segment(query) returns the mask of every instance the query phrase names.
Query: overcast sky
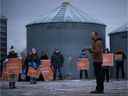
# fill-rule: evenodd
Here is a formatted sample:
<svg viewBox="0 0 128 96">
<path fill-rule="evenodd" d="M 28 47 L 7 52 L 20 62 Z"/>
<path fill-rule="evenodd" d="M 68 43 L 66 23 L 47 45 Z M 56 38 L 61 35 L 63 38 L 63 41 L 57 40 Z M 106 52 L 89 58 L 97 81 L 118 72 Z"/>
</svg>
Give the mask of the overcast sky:
<svg viewBox="0 0 128 96">
<path fill-rule="evenodd" d="M 2 10 L 0 10 L 0 14 L 6 16 L 8 19 L 8 46 L 13 45 L 15 46 L 18 51 L 19 51 L 23 50 L 26 46 L 26 30 L 25 25 L 32 21 L 34 17 L 42 16 L 48 13 L 52 10 L 60 5 L 64 0 L 1 0 L 2 2 L 0 5 L 0 6 Z M 72 4 L 74 6 L 83 11 L 87 13 L 91 16 L 96 18 L 103 22 L 103 23 L 107 25 L 107 33 L 117 28 L 128 21 L 126 17 L 128 17 L 128 0 L 69 0 Z M 109 46 L 108 41 L 108 37 L 107 39 L 107 44 L 105 45 Z"/>
</svg>

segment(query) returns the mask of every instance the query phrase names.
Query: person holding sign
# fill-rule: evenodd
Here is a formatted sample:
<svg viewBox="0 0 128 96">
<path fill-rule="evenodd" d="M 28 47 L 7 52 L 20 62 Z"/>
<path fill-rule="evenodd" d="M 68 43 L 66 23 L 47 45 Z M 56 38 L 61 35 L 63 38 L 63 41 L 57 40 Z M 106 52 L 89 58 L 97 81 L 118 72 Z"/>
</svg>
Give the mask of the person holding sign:
<svg viewBox="0 0 128 96">
<path fill-rule="evenodd" d="M 121 69 L 122 74 L 122 78 L 123 80 L 125 76 L 124 69 L 124 61 L 126 58 L 126 57 L 122 49 L 117 49 L 117 51 L 115 53 L 114 58 L 116 66 L 116 78 L 118 81 L 119 77 L 119 72 Z"/>
<path fill-rule="evenodd" d="M 58 72 L 59 74 L 59 79 L 62 80 L 62 69 L 64 61 L 64 58 L 62 54 L 59 49 L 55 49 L 55 50 L 51 58 L 51 64 L 52 62 L 51 67 L 53 67 L 54 73 L 54 80 L 56 80 L 56 76 Z"/>
<path fill-rule="evenodd" d="M 106 63 L 106 62 L 103 62 L 103 68 L 104 68 L 104 80 L 106 79 L 107 82 L 109 82 L 109 78 L 110 76 L 109 75 L 110 73 L 109 73 L 109 69 L 110 69 L 109 63 L 108 65 L 107 64 L 104 64 L 104 63 Z M 109 49 L 108 48 L 104 50 L 104 53 L 106 55 L 109 54 Z M 104 58 L 103 56 L 103 61 L 104 61 L 104 59 L 106 59 L 107 57 Z M 110 57 L 109 57 L 110 58 Z M 111 59 L 110 59 L 111 60 Z"/>
<path fill-rule="evenodd" d="M 49 58 L 47 54 L 47 52 L 42 51 L 40 59 L 41 63 L 40 66 L 42 67 L 40 69 L 45 66 L 42 66 L 45 64 L 42 64 L 44 59 L 45 60 L 49 60 Z M 40 73 L 39 77 L 39 81 L 40 80 L 44 81 L 45 80 L 42 73 L 41 75 Z"/>
<path fill-rule="evenodd" d="M 30 76 L 30 83 L 32 84 L 36 84 L 36 80 L 38 75 L 38 69 L 40 62 L 37 52 L 38 51 L 34 48 L 32 48 L 32 52 L 28 62 L 29 69 L 28 67 L 28 76 Z"/>
<path fill-rule="evenodd" d="M 43 76 L 43 78 L 46 82 L 47 81 L 53 80 L 53 70 L 51 68 L 51 60 L 49 59 L 43 59 L 42 61 L 41 59 L 41 64 L 39 68 L 40 72 Z"/>
<path fill-rule="evenodd" d="M 81 59 L 88 58 L 87 51 L 87 49 L 85 48 L 81 50 L 81 53 L 79 57 Z M 81 80 L 83 76 L 83 72 L 85 74 L 85 78 L 88 78 L 88 73 L 86 68 L 82 69 L 80 69 L 80 78 Z"/>
<path fill-rule="evenodd" d="M 7 68 L 6 72 L 7 71 L 11 68 L 7 67 L 8 65 L 9 59 L 14 58 L 18 58 L 18 56 L 13 46 L 12 45 L 9 51 L 9 53 L 6 60 L 7 64 L 6 66 Z M 9 71 L 9 88 L 12 88 L 10 89 L 15 88 L 17 87 L 15 85 L 16 81 L 15 81 L 17 78 L 15 73 L 10 73 Z M 14 68 L 13 70 L 15 70 Z M 12 68 L 12 65 L 11 66 Z"/>
<path fill-rule="evenodd" d="M 43 51 L 41 56 L 40 59 L 41 60 L 48 60 L 49 58 L 46 52 Z"/>
</svg>

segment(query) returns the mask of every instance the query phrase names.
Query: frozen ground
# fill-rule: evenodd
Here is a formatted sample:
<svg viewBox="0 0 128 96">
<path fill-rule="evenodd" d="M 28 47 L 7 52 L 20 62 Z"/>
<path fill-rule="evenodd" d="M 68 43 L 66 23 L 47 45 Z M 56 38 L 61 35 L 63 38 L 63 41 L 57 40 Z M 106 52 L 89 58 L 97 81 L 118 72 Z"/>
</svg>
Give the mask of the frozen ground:
<svg viewBox="0 0 128 96">
<path fill-rule="evenodd" d="M 41 82 L 41 81 L 34 85 L 32 85 L 28 82 L 18 82 L 16 83 L 17 87 L 16 89 L 9 89 L 8 86 L 8 82 L 6 81 L 1 81 L 0 88 L 1 88 L 0 92 L 1 94 L 0 96 L 128 96 L 128 80 L 124 80 L 118 81 L 113 80 L 108 83 L 105 82 L 105 90 L 104 94 L 98 95 L 100 94 L 90 94 L 89 92 L 95 89 L 95 80 L 66 80 L 62 81 L 53 81 Z"/>
</svg>

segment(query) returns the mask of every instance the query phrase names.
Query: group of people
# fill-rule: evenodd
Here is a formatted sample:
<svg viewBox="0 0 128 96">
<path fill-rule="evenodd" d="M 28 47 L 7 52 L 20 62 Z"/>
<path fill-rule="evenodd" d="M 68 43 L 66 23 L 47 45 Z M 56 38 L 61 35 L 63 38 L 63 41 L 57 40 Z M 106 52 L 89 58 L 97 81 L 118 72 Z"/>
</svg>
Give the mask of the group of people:
<svg viewBox="0 0 128 96">
<path fill-rule="evenodd" d="M 101 54 L 105 53 L 109 53 L 109 51 L 107 49 L 105 50 L 104 51 L 102 39 L 99 34 L 98 32 L 92 32 L 92 49 L 91 51 L 93 55 L 93 63 L 96 79 L 96 87 L 94 91 L 91 91 L 91 93 L 104 93 L 104 84 L 105 78 L 106 76 L 106 80 L 109 81 L 109 66 L 105 66 L 105 67 L 102 66 L 103 62 L 103 55 Z M 114 62 L 116 66 L 116 77 L 118 80 L 119 76 L 119 70 L 120 68 L 122 72 L 122 76 L 123 80 L 125 76 L 124 75 L 124 62 L 126 58 L 126 57 L 122 49 L 119 48 L 114 54 Z"/>
<path fill-rule="evenodd" d="M 28 72 L 30 67 L 34 69 L 35 70 L 37 70 L 39 68 L 40 64 L 40 60 L 48 60 L 49 58 L 46 52 L 42 52 L 41 56 L 40 58 L 37 52 L 36 48 L 32 48 L 31 51 L 32 52 L 29 52 L 25 58 L 24 57 L 23 64 L 21 73 L 21 77 L 26 74 L 27 75 Z M 56 80 L 57 74 L 58 72 L 59 76 L 59 79 L 62 80 L 63 78 L 62 73 L 62 69 L 64 61 L 64 57 L 59 49 L 55 49 L 50 59 L 51 59 L 51 64 L 50 66 L 53 70 L 54 75 L 53 76 L 53 80 Z M 7 59 L 12 58 L 18 58 L 18 56 L 16 52 L 17 51 L 15 51 L 13 46 L 11 46 L 9 53 L 7 57 Z M 26 76 L 28 77 L 29 77 L 30 83 L 32 84 L 36 84 L 37 77 L 35 76 Z M 15 88 L 15 82 L 14 80 L 10 80 L 9 85 L 10 88 Z M 6 60 L 5 61 L 6 63 Z"/>
<path fill-rule="evenodd" d="M 103 93 L 104 91 L 104 82 L 106 76 L 107 82 L 109 82 L 109 66 L 105 66 L 105 67 L 102 66 L 103 62 L 103 58 L 102 54 L 105 53 L 109 53 L 108 49 L 106 49 L 104 50 L 102 39 L 99 35 L 99 33 L 97 32 L 92 32 L 92 47 L 91 51 L 89 48 L 89 50 L 85 48 L 81 50 L 81 52 L 79 58 L 88 58 L 88 52 L 92 53 L 92 57 L 93 61 L 94 71 L 96 78 L 96 87 L 94 91 L 91 91 L 91 93 Z M 51 61 L 51 66 L 50 66 L 53 70 L 54 76 L 53 80 L 56 80 L 57 74 L 59 74 L 59 79 L 62 80 L 63 78 L 62 72 L 62 68 L 64 63 L 64 57 L 62 53 L 59 49 L 55 49 L 51 57 L 50 58 L 46 52 L 42 52 L 41 56 L 40 58 L 37 52 L 36 48 L 32 48 L 31 50 L 32 51 L 28 53 L 24 60 L 23 70 L 22 70 L 21 74 L 27 74 L 29 67 L 34 68 L 36 70 L 38 69 L 40 64 L 40 60 L 46 60 L 50 59 Z M 122 59 L 118 60 L 119 59 L 115 60 L 117 72 L 116 70 L 116 77 L 118 80 L 119 76 L 119 71 L 121 68 L 122 72 L 122 78 L 126 77 L 125 76 L 124 73 L 124 67 L 123 62 L 124 64 L 124 59 L 126 58 L 122 50 L 118 50 L 114 53 L 116 54 L 120 54 L 122 55 Z M 17 58 L 18 56 L 14 49 L 14 47 L 12 46 L 8 55 L 7 58 Z M 87 70 L 80 70 L 80 79 L 82 79 L 83 75 L 83 73 L 85 73 L 85 77 L 88 78 L 88 74 Z M 30 77 L 30 80 L 31 84 L 36 84 L 37 77 Z M 9 84 L 10 88 L 15 88 L 15 82 L 13 81 L 12 80 Z"/>
</svg>

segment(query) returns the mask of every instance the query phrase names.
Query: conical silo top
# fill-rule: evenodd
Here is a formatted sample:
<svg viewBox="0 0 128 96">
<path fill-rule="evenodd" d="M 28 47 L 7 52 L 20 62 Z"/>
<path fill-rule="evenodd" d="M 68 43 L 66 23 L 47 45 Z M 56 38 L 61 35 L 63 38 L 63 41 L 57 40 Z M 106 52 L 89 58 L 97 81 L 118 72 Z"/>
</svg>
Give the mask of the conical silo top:
<svg viewBox="0 0 128 96">
<path fill-rule="evenodd" d="M 66 4 L 70 4 L 70 0 L 65 0 L 61 3 Z"/>
<path fill-rule="evenodd" d="M 40 23 L 55 22 L 80 22 L 91 23 L 95 23 L 104 24 L 102 23 L 98 20 L 95 18 L 90 16 L 86 13 L 82 11 L 79 9 L 78 9 L 71 4 L 71 3 L 66 0 L 67 1 L 62 2 L 62 4 L 53 10 L 49 12 L 50 13 L 44 16 L 40 16 L 35 18 L 32 23 Z"/>
<path fill-rule="evenodd" d="M 114 33 L 123 32 L 128 32 L 128 22 L 126 22 L 126 23 L 122 25 L 116 29 L 111 32 L 110 34 Z"/>
</svg>

